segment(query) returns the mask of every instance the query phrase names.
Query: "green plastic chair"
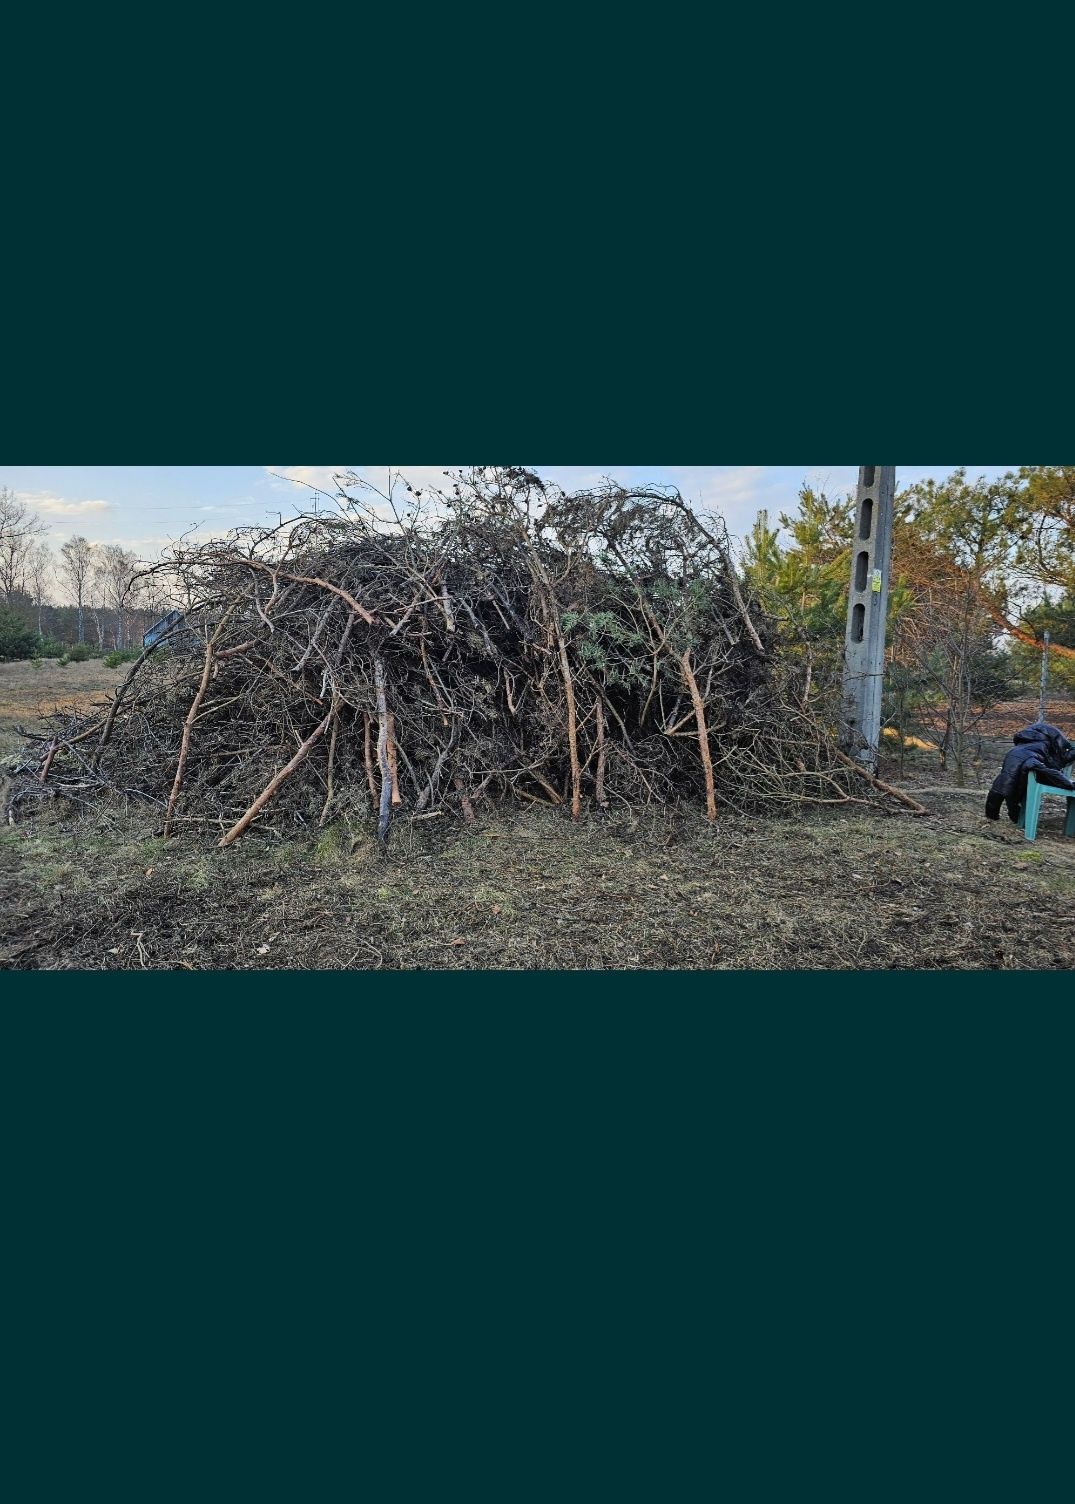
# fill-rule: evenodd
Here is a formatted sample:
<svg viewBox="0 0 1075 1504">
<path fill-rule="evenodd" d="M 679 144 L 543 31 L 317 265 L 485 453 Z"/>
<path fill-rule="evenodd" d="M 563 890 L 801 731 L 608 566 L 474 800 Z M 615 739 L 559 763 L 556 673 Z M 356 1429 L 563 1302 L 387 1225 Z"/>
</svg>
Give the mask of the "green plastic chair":
<svg viewBox="0 0 1075 1504">
<path fill-rule="evenodd" d="M 1067 801 L 1067 807 L 1064 828 L 1064 836 L 1075 836 L 1075 792 L 1040 784 L 1032 771 L 1028 776 L 1026 799 L 1019 812 L 1018 825 L 1023 829 L 1025 838 L 1032 841 L 1036 839 L 1040 809 L 1043 795 L 1051 795 L 1061 797 Z M 1066 770 L 1068 778 L 1072 777 L 1070 768 Z"/>
</svg>

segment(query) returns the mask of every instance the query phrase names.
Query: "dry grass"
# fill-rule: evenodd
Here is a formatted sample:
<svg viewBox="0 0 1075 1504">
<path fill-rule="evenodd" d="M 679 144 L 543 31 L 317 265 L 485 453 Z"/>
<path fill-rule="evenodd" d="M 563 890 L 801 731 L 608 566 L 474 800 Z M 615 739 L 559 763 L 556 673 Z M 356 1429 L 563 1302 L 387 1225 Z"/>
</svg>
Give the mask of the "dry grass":
<svg viewBox="0 0 1075 1504">
<path fill-rule="evenodd" d="M 102 660 L 92 659 L 82 663 L 71 662 L 62 667 L 56 659 L 43 659 L 36 664 L 30 661 L 0 663 L 0 759 L 18 749 L 22 744 L 15 730 L 16 725 L 30 725 L 59 706 L 68 707 L 85 712 L 112 692 L 126 673 L 126 664 L 118 669 L 109 668 Z"/>
<path fill-rule="evenodd" d="M 475 828 L 404 826 L 387 861 L 366 832 L 342 827 L 281 842 L 259 835 L 224 853 L 185 836 L 166 843 L 147 837 L 144 814 L 120 818 L 112 825 L 26 826 L 0 832 L 0 885 L 6 898 L 0 966 L 42 968 L 662 968 L 1070 968 L 1075 959 L 1075 914 L 1075 845 L 1061 838 L 1059 817 L 1049 815 L 1033 848 L 1014 827 L 986 825 L 975 794 L 932 796 L 937 813 L 926 819 L 877 816 L 729 822 L 712 829 L 695 811 L 579 823 L 547 811 L 484 819 Z"/>
</svg>

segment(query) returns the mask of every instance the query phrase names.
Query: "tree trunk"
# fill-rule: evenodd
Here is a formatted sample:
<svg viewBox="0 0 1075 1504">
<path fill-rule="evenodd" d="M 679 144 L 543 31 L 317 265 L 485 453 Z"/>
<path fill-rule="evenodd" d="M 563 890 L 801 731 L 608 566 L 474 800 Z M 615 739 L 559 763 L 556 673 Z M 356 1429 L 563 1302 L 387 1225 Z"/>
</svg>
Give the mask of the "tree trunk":
<svg viewBox="0 0 1075 1504">
<path fill-rule="evenodd" d="M 681 670 L 694 708 L 698 743 L 705 778 L 707 819 L 712 822 L 716 819 L 716 809 L 713 771 L 706 724 L 704 703 L 690 662 L 691 651 L 688 647 L 680 661 Z"/>
<path fill-rule="evenodd" d="M 606 760 L 606 750 L 604 728 L 604 711 L 603 704 L 600 694 L 598 694 L 595 707 L 596 729 L 598 748 L 595 781 L 595 797 L 600 808 L 607 808 L 608 802 L 606 794 L 604 781 Z"/>
</svg>

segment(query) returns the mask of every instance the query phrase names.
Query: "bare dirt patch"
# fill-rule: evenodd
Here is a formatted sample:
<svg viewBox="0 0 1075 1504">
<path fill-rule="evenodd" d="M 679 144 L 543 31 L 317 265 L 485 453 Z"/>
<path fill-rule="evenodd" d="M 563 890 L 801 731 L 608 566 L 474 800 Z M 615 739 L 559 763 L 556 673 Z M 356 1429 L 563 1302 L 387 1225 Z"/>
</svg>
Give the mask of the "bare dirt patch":
<svg viewBox="0 0 1075 1504">
<path fill-rule="evenodd" d="M 1010 744 L 1012 738 L 1021 728 L 1038 720 L 1039 701 L 1037 696 L 1027 696 L 1016 700 L 1002 702 L 992 708 L 983 715 L 981 729 L 983 736 L 1004 741 Z M 1070 726 L 1075 719 L 1075 702 L 1067 692 L 1049 693 L 1046 704 L 1046 720 L 1063 727 Z"/>
</svg>

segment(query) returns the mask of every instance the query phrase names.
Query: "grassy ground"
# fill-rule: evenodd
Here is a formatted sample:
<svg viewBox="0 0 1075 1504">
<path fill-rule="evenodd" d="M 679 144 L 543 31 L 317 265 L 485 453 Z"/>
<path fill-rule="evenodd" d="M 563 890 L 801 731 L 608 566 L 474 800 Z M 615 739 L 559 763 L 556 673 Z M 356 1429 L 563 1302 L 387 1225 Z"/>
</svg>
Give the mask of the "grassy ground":
<svg viewBox="0 0 1075 1504">
<path fill-rule="evenodd" d="M 60 668 L 58 660 L 44 659 L 35 664 L 31 661 L 0 663 L 0 760 L 23 745 L 15 729 L 17 725 L 32 726 L 37 719 L 60 705 L 86 710 L 105 698 L 125 676 L 128 665 L 112 670 L 100 659 L 90 659 L 83 663 L 71 662 Z"/>
<path fill-rule="evenodd" d="M 224 853 L 189 829 L 168 844 L 154 837 L 154 814 L 114 807 L 79 820 L 57 803 L 0 832 L 0 967 L 39 968 L 808 968 L 1070 968 L 1075 962 L 1075 845 L 1061 837 L 1062 805 L 1048 800 L 1039 840 L 1031 846 L 1006 819 L 993 825 L 982 818 L 983 788 L 948 789 L 924 756 L 908 777 L 931 812 L 927 818 L 832 812 L 762 821 L 726 814 L 712 828 L 694 811 L 654 811 L 572 822 L 551 811 L 489 812 L 471 829 L 438 820 L 400 826 L 384 859 L 361 824 L 283 838 L 257 829 Z M 28 665 L 0 665 L 0 736 L 13 720 L 30 720 L 27 699 L 46 685 Z M 99 697 L 90 674 L 111 685 L 117 674 L 90 663 L 54 671 L 73 692 Z"/>
<path fill-rule="evenodd" d="M 488 819 L 472 829 L 402 826 L 385 861 L 366 836 L 341 829 L 281 842 L 257 833 L 225 853 L 186 836 L 166 844 L 149 836 L 144 816 L 117 817 L 115 824 L 24 825 L 0 831 L 0 888 L 5 896 L 0 965 L 11 967 L 267 967 L 736 968 L 1071 967 L 1075 962 L 1075 919 L 1075 848 L 1062 840 L 1055 816 L 1032 847 L 1009 825 L 986 826 L 976 796 L 946 796 L 929 819 L 871 816 L 748 823 L 731 817 L 711 829 L 694 813 L 579 823 L 542 811 Z"/>
</svg>

